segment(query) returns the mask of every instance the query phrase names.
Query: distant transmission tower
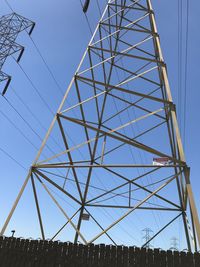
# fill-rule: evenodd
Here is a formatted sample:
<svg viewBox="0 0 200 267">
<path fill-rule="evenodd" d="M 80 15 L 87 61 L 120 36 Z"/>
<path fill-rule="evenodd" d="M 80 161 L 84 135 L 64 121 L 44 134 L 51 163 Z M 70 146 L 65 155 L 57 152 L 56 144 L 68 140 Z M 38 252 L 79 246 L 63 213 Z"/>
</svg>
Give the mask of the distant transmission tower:
<svg viewBox="0 0 200 267">
<path fill-rule="evenodd" d="M 190 170 L 186 162 L 177 121 L 175 104 L 172 99 L 168 78 L 166 65 L 163 58 L 153 10 L 150 0 L 109 0 L 109 1 L 77 70 L 68 88 L 26 179 L 3 227 L 1 233 L 3 235 L 18 203 L 29 181 L 32 185 L 42 238 L 45 238 L 49 220 L 43 217 L 54 205 L 62 214 L 64 219 L 56 226 L 60 219 L 54 214 L 54 225 L 55 231 L 52 235 L 52 240 L 65 230 L 69 233 L 65 238 L 89 244 L 95 242 L 112 242 L 116 245 L 115 236 L 124 237 L 120 229 L 127 229 L 129 220 L 131 227 L 129 233 L 134 235 L 138 230 L 133 225 L 137 215 L 150 227 L 154 227 L 155 220 L 154 215 L 159 212 L 162 224 L 151 240 L 159 237 L 161 233 L 172 227 L 179 217 L 182 217 L 186 240 L 189 250 L 196 249 L 200 244 L 200 225 L 190 182 Z M 54 153 L 50 153 L 51 137 L 59 141 Z M 51 201 L 52 205 L 47 204 L 47 199 L 42 198 L 42 188 Z M 193 238 L 188 229 L 191 223 Z M 187 221 L 186 212 L 190 221 Z"/>
<path fill-rule="evenodd" d="M 173 250 L 178 251 L 179 249 L 179 241 L 176 237 L 172 237 L 174 238 L 171 238 L 171 241 L 170 250 Z"/>
<path fill-rule="evenodd" d="M 11 80 L 11 76 L 10 76 L 6 74 L 2 71 L 2 68 L 7 58 L 8 57 L 14 54 L 17 54 L 17 63 L 20 60 L 24 51 L 24 47 L 15 42 L 20 32 L 27 30 L 29 34 L 29 36 L 32 32 L 35 25 L 35 23 L 15 13 L 14 13 L 0 17 L 0 81 L 3 85 L 2 95 L 4 95 L 5 94 L 7 90 Z"/>
<path fill-rule="evenodd" d="M 144 243 L 143 247 L 148 248 L 148 249 L 153 247 L 150 242 L 151 242 L 151 240 L 153 236 L 153 232 L 150 228 L 146 228 L 141 231 L 144 233 L 143 239 L 145 243 Z"/>
</svg>

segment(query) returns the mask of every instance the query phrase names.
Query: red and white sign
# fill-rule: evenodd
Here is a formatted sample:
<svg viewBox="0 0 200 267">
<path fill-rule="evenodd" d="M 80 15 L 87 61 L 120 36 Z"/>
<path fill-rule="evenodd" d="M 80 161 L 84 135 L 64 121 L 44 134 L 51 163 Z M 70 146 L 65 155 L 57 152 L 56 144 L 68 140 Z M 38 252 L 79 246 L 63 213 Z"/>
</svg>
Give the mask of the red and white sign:
<svg viewBox="0 0 200 267">
<path fill-rule="evenodd" d="M 169 161 L 170 162 L 168 157 L 161 157 L 159 158 L 153 158 L 153 165 L 164 166 L 165 165 L 169 165 Z"/>
</svg>

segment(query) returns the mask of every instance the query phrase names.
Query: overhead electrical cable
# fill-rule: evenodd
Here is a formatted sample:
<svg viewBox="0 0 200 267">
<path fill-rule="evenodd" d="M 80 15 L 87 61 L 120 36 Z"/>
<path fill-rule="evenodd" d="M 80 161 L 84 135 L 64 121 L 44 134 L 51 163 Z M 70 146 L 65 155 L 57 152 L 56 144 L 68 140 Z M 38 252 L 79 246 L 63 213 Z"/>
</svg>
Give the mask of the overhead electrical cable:
<svg viewBox="0 0 200 267">
<path fill-rule="evenodd" d="M 34 129 L 31 125 L 24 117 L 15 107 L 4 95 L 4 98 L 8 104 L 18 115 L 26 125 L 38 138 L 42 143 L 43 139 Z M 56 153 L 52 150 L 52 149 L 47 143 L 46 146 L 51 153 L 54 154 Z M 45 156 L 44 152 L 43 155 L 46 159 L 47 158 L 49 157 Z M 29 138 L 29 143 L 33 143 L 30 140 Z M 26 136 L 26 140 L 28 139 Z M 16 125 L 15 129 L 17 127 Z M 59 159 L 60 158 L 56 159 L 59 160 Z M 61 171 L 59 170 L 58 170 L 59 172 Z M 14 127 L 14 122 L 13 125 Z M 24 134 L 23 135 L 25 138 Z M 34 146 L 36 149 L 35 145 Z M 38 149 L 37 150 L 38 152 Z"/>
<path fill-rule="evenodd" d="M 40 126 L 45 132 L 48 130 L 42 123 L 39 119 L 31 109 L 27 103 L 26 105 L 26 103 L 13 87 L 11 87 L 12 89 L 12 91 L 14 94 L 22 104 L 32 116 L 37 122 Z"/>
<path fill-rule="evenodd" d="M 10 119 L 4 112 L 0 110 L 0 114 L 8 121 L 9 121 L 9 122 L 22 136 L 34 147 L 36 151 L 38 151 L 38 147 L 36 146 L 35 145 L 32 141 L 28 138 L 27 137 L 24 133 L 13 121 L 13 120 Z"/>
<path fill-rule="evenodd" d="M 93 32 L 89 21 L 88 17 L 86 13 L 84 13 L 88 27 L 90 31 L 91 35 L 93 35 Z M 81 0 L 79 0 L 82 8 L 83 10 L 84 6 Z"/>
<path fill-rule="evenodd" d="M 38 138 L 41 142 L 43 140 L 41 136 L 37 133 L 31 125 L 21 114 L 9 100 L 4 96 L 4 98 L 8 104 L 18 115 L 28 127 Z"/>
<path fill-rule="evenodd" d="M 187 0 L 186 7 L 186 32 L 185 49 L 185 58 L 184 81 L 184 114 L 183 119 L 184 117 L 183 128 L 183 137 L 184 149 L 186 146 L 186 131 L 187 113 L 187 99 L 188 95 L 187 95 L 188 77 L 188 52 L 189 34 L 189 12 L 190 12 L 189 8 L 190 8 L 189 4 L 189 0 Z"/>
<path fill-rule="evenodd" d="M 58 82 L 57 79 L 56 79 L 54 74 L 49 66 L 46 61 L 39 48 L 36 43 L 32 37 L 31 35 L 30 38 L 34 46 L 42 60 L 47 69 L 56 85 L 59 90 L 60 93 L 63 97 L 64 93 L 64 92 Z"/>
<path fill-rule="evenodd" d="M 12 7 L 7 0 L 4 0 L 7 5 L 12 12 L 14 12 L 13 8 Z"/>
<path fill-rule="evenodd" d="M 178 0 L 178 35 L 177 33 L 178 39 L 178 116 L 180 128 L 181 133 L 182 131 L 182 42 L 183 32 L 182 34 L 183 28 L 183 7 L 182 0 Z"/>
<path fill-rule="evenodd" d="M 178 0 L 178 35 L 177 33 L 178 39 L 178 116 L 180 128 L 181 133 L 182 131 L 182 113 L 181 115 L 182 107 L 182 70 L 182 29 L 183 31 L 182 22 L 182 15 L 183 9 L 182 0 Z"/>
<path fill-rule="evenodd" d="M 19 166 L 26 171 L 27 171 L 29 170 L 25 167 L 19 162 L 11 155 L 1 147 L 0 146 L 0 151 L 4 154 Z"/>
<path fill-rule="evenodd" d="M 32 87 L 38 95 L 40 99 L 41 99 L 43 103 L 49 111 L 51 114 L 52 115 L 54 116 L 54 112 L 53 111 L 49 105 L 41 94 L 37 87 L 35 85 L 30 77 L 18 61 L 18 64 L 20 68 L 26 77 L 29 81 Z"/>
<path fill-rule="evenodd" d="M 99 2 L 100 1 L 96 0 L 97 5 L 100 16 L 101 16 L 102 13 Z"/>
<path fill-rule="evenodd" d="M 177 32 L 178 40 L 178 102 L 178 114 L 177 112 L 179 125 L 181 136 L 182 134 L 182 67 L 183 69 L 182 65 L 183 57 L 182 59 L 183 50 L 182 52 L 183 46 L 182 48 L 183 36 L 183 5 L 182 0 L 178 0 L 178 29 L 177 27 L 178 33 Z M 181 231 L 180 222 L 181 218 L 179 218 L 179 239 L 181 243 Z"/>
<path fill-rule="evenodd" d="M 40 120 L 33 112 L 30 108 L 25 102 L 19 95 L 15 89 L 13 88 L 12 87 L 12 91 L 14 94 L 24 106 L 27 110 L 37 122 L 44 131 L 47 132 L 48 130 L 48 128 L 44 126 L 42 122 Z M 63 149 L 59 143 L 57 142 L 53 135 L 49 135 L 51 136 L 48 138 L 52 139 L 52 140 L 56 146 L 57 145 L 61 150 Z"/>
</svg>

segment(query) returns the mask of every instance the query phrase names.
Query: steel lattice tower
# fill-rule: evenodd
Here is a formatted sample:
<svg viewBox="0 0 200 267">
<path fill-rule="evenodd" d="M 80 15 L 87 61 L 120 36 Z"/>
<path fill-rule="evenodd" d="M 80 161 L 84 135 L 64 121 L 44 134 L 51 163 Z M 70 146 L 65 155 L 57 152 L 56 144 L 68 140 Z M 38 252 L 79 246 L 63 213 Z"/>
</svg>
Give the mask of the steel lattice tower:
<svg viewBox="0 0 200 267">
<path fill-rule="evenodd" d="M 25 18 L 18 14 L 14 13 L 0 17 L 0 83 L 4 81 L 4 89 L 2 90 L 2 94 L 4 95 L 9 85 L 11 80 L 11 76 L 8 75 L 3 72 L 2 73 L 2 68 L 7 58 L 8 57 L 14 54 L 17 54 L 17 62 L 19 62 L 24 51 L 24 47 L 15 42 L 19 33 L 25 30 L 29 32 L 28 33 L 30 36 L 35 26 L 35 23 L 26 18 Z"/>
<path fill-rule="evenodd" d="M 39 186 L 45 190 L 65 218 L 65 223 L 57 232 L 54 237 L 63 229 L 69 227 L 73 230 L 75 242 L 79 241 L 86 244 L 99 241 L 103 235 L 114 243 L 113 230 L 123 224 L 129 217 L 134 223 L 134 214 L 138 211 L 148 215 L 150 224 L 150 211 L 159 212 L 170 218 L 163 226 L 149 241 L 158 236 L 175 222 L 178 218 L 182 218 L 187 242 L 189 250 L 197 249 L 200 243 L 200 227 L 190 182 L 190 170 L 186 163 L 177 121 L 175 105 L 172 99 L 166 65 L 163 58 L 153 10 L 150 0 L 110 0 L 100 20 L 76 72 L 68 88 L 35 160 L 30 170 L 22 188 L 4 225 L 1 234 L 3 235 L 23 192 L 30 180 L 32 184 L 37 210 L 42 237 L 45 238 L 45 226 L 42 219 L 44 211 L 40 210 L 40 198 L 36 191 Z M 47 153 L 52 135 L 60 142 L 55 154 L 44 158 L 42 154 Z M 52 188 L 63 195 L 70 205 L 61 204 L 52 192 Z M 113 221 L 109 225 L 103 218 L 102 208 L 113 216 Z M 82 221 L 90 219 L 96 225 L 89 228 Z M 76 211 L 72 212 L 70 207 L 72 203 L 76 207 Z M 121 210 L 122 214 L 117 214 L 117 210 Z"/>
</svg>

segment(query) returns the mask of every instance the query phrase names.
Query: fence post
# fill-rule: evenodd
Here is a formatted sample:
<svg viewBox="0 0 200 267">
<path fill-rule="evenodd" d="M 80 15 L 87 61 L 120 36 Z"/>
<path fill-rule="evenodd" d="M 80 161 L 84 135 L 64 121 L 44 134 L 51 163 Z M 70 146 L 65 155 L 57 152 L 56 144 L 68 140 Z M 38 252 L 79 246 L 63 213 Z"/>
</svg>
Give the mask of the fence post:
<svg viewBox="0 0 200 267">
<path fill-rule="evenodd" d="M 122 246 L 117 246 L 117 262 L 116 267 L 121 267 L 123 263 L 122 258 L 123 258 L 122 251 Z"/>
<path fill-rule="evenodd" d="M 93 266 L 95 253 L 94 248 L 94 244 L 90 244 L 88 248 L 88 267 L 92 267 L 95 266 L 94 264 Z"/>
<path fill-rule="evenodd" d="M 88 246 L 84 245 L 83 246 L 83 267 L 87 267 L 88 265 Z"/>
<path fill-rule="evenodd" d="M 129 258 L 128 255 L 129 257 L 128 252 L 128 247 L 123 247 L 123 267 L 129 267 Z"/>
<path fill-rule="evenodd" d="M 182 267 L 186 267 L 186 253 L 185 252 L 181 252 L 180 254 L 181 266 Z"/>
<path fill-rule="evenodd" d="M 0 236 L 0 262 L 2 262 L 2 257 L 3 253 L 2 252 L 3 240 L 4 240 L 3 236 Z"/>
<path fill-rule="evenodd" d="M 161 267 L 167 267 L 167 255 L 166 251 L 161 250 L 163 251 L 160 252 L 161 260 L 161 265 L 160 263 Z"/>
<path fill-rule="evenodd" d="M 142 248 L 138 250 L 140 250 L 140 263 L 139 267 L 140 265 L 146 267 L 147 267 L 147 259 L 148 261 L 147 249 L 146 248 Z"/>
<path fill-rule="evenodd" d="M 133 266 L 138 267 L 141 265 L 141 258 L 140 260 L 141 256 L 141 250 L 139 248 L 135 247 L 135 258 L 134 256 L 135 260 L 135 265 Z M 144 267 L 146 267 L 145 264 Z"/>
<path fill-rule="evenodd" d="M 135 267 L 136 266 L 135 263 L 135 250 L 134 252 L 135 248 L 133 247 L 129 247 L 129 267 Z"/>
<path fill-rule="evenodd" d="M 105 250 L 105 266 L 107 266 L 105 267 L 110 266 L 111 258 L 111 249 L 110 245 L 106 245 Z"/>
<path fill-rule="evenodd" d="M 78 263 L 80 263 L 76 266 L 82 266 L 84 262 L 84 253 L 83 244 L 79 244 L 78 246 L 77 255 Z"/>
<path fill-rule="evenodd" d="M 59 246 L 59 242 L 58 241 L 54 241 L 53 243 L 54 253 L 54 266 L 59 266 L 60 253 Z"/>
<path fill-rule="evenodd" d="M 99 261 L 99 265 L 97 266 L 101 267 L 104 267 L 105 257 L 105 244 L 100 244 L 100 250 Z"/>
<path fill-rule="evenodd" d="M 63 244 L 62 259 L 62 264 L 63 262 L 64 266 L 68 264 L 68 248 L 69 250 L 68 243 L 66 242 L 64 243 Z"/>
<path fill-rule="evenodd" d="M 180 253 L 178 251 L 174 251 L 174 267 L 181 267 L 180 258 Z M 191 267 L 193 267 L 192 265 Z"/>
<path fill-rule="evenodd" d="M 67 243 L 43 241 L 15 238 L 0 237 L 0 267 L 10 266 L 21 267 L 26 267 L 33 266 L 42 267 L 46 266 L 50 267 L 56 266 L 65 267 L 63 266 L 72 267 L 200 267 L 200 253 L 189 253 L 174 251 L 161 251 L 158 249 L 151 249 L 120 246 L 114 246 L 102 244 L 98 245 L 91 244 L 87 246 L 80 244 Z"/>
<path fill-rule="evenodd" d="M 49 246 L 49 242 L 46 240 L 44 240 L 43 248 L 42 261 L 44 266 L 48 264 L 49 264 L 48 254 Z"/>
<path fill-rule="evenodd" d="M 153 258 L 154 254 L 153 256 L 153 250 L 152 249 L 148 249 L 147 252 L 147 261 L 148 265 L 146 266 L 150 267 L 154 267 L 154 256 Z"/>
<path fill-rule="evenodd" d="M 200 253 L 195 253 L 194 255 L 195 263 L 194 267 L 199 267 L 200 265 Z"/>
<path fill-rule="evenodd" d="M 13 265 L 14 261 L 13 262 L 15 247 L 15 239 L 10 237 L 9 239 L 8 237 L 7 249 L 6 256 L 7 254 L 6 259 L 7 257 L 6 261 L 6 264 L 9 266 Z"/>
<path fill-rule="evenodd" d="M 8 238 L 4 237 L 3 240 L 1 251 L 2 257 L 1 256 L 2 260 L 2 265 L 5 266 L 6 266 L 7 257 L 7 253 L 8 249 L 7 248 L 8 242 Z"/>
<path fill-rule="evenodd" d="M 73 260 L 73 243 L 69 242 L 68 245 L 68 250 L 67 265 L 68 267 L 72 267 L 74 263 Z"/>
<path fill-rule="evenodd" d="M 110 250 L 111 248 L 111 260 L 110 267 L 116 267 L 117 261 L 117 247 L 115 246 L 111 246 Z"/>
<path fill-rule="evenodd" d="M 99 259 L 99 247 L 100 246 L 96 245 L 94 247 L 94 266 L 98 267 Z"/>
<path fill-rule="evenodd" d="M 190 252 L 189 251 L 186 255 L 186 266 L 189 267 L 194 267 L 194 261 L 193 254 Z"/>
<path fill-rule="evenodd" d="M 15 263 L 16 267 L 20 267 L 20 257 L 21 259 L 20 254 L 20 248 L 21 242 L 20 238 L 17 238 L 16 240 L 15 251 L 15 255 L 13 259 L 13 260 Z"/>
<path fill-rule="evenodd" d="M 167 267 L 173 267 L 173 255 L 171 250 L 167 250 Z"/>
<path fill-rule="evenodd" d="M 36 259 L 37 247 L 35 250 L 35 248 L 37 241 L 38 240 L 34 241 L 36 240 L 31 240 L 28 245 L 27 250 L 28 248 L 27 255 L 28 255 L 27 260 L 27 267 L 30 263 L 30 266 L 34 264 L 35 264 Z"/>
<path fill-rule="evenodd" d="M 44 251 L 44 241 L 43 240 L 39 240 L 38 245 L 38 255 L 37 253 L 38 257 L 37 255 L 38 264 L 37 262 L 38 266 L 39 267 L 45 266 L 43 265 Z"/>
<path fill-rule="evenodd" d="M 154 266 L 157 267 L 163 267 L 159 264 L 161 264 L 161 259 L 160 250 L 158 249 L 154 249 Z"/>
</svg>

